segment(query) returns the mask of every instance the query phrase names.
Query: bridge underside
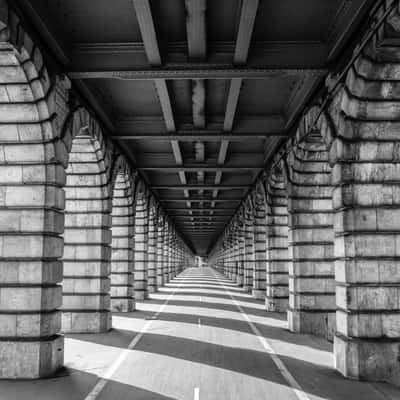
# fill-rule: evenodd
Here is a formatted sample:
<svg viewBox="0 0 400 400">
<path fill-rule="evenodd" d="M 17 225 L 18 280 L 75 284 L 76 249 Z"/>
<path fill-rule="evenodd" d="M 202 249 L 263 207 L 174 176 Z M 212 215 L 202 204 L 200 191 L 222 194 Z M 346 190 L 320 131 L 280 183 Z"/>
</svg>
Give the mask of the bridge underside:
<svg viewBox="0 0 400 400">
<path fill-rule="evenodd" d="M 108 341 L 113 327 L 129 331 L 143 329 L 118 347 L 143 346 L 149 332 L 141 317 L 147 306 L 170 298 L 163 296 L 184 278 L 200 276 L 200 300 L 205 279 L 228 288 L 228 305 L 249 324 L 242 344 L 257 360 L 255 371 L 235 370 L 229 361 L 222 362 L 229 371 L 273 381 L 256 373 L 267 361 L 278 376 L 276 384 L 291 388 L 283 397 L 347 398 L 334 393 L 318 394 L 292 371 L 293 361 L 284 361 L 291 344 L 319 340 L 330 368 L 351 379 L 400 383 L 400 136 L 400 0 L 307 0 L 299 7 L 296 1 L 225 0 L 221 2 L 202 0 L 98 0 L 94 1 L 0 0 L 0 378 L 31 379 L 55 376 L 63 365 L 73 369 L 73 341 Z M 257 321 L 251 319 L 229 290 L 237 292 L 257 310 Z M 113 365 L 123 353 L 113 350 L 104 373 L 109 381 L 121 365 Z M 95 379 L 94 389 L 92 400 L 107 393 L 107 381 Z M 205 304 L 211 319 L 215 317 L 220 292 Z M 226 323 L 215 327 L 210 319 L 208 329 L 230 330 L 229 315 L 222 316 Z M 204 353 L 189 361 L 207 364 L 205 354 L 213 349 L 199 344 Z M 253 399 L 268 389 L 264 381 L 254 386 Z M 180 325 L 179 313 L 191 312 L 187 303 L 170 319 Z M 187 398 L 185 390 L 163 394 L 167 397 Z M 365 386 L 356 384 L 350 387 L 360 398 Z M 211 341 L 212 331 L 191 341 Z M 14 383 L 3 386 L 11 393 L 21 387 Z M 288 345 L 276 344 L 278 333 L 285 337 Z M 240 362 L 241 353 L 234 351 L 228 358 Z M 231 373 L 226 382 L 228 392 L 235 379 Z M 383 384 L 378 391 L 399 393 Z M 301 370 L 309 364 L 299 352 Z M 164 307 L 154 313 L 149 319 L 158 319 Z M 228 398 L 245 398 L 238 390 Z M 194 311 L 202 320 L 197 302 Z M 220 368 L 216 358 L 209 365 Z M 179 359 L 178 354 L 161 354 Z"/>
</svg>

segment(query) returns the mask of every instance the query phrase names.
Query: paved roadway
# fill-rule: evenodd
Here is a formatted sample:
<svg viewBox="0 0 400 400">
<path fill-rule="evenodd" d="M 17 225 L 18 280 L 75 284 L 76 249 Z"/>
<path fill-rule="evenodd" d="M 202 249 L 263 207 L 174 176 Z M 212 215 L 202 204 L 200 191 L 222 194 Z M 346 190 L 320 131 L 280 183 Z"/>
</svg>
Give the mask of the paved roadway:
<svg viewBox="0 0 400 400">
<path fill-rule="evenodd" d="M 55 378 L 38 381 L 0 381 L 0 400 L 56 400 L 172 400 L 256 400 L 260 399 L 299 400 L 391 400 L 400 400 L 400 390 L 388 384 L 375 384 L 346 380 L 333 370 L 332 346 L 325 340 L 308 335 L 292 334 L 286 330 L 285 314 L 265 313 L 262 301 L 257 301 L 212 269 L 191 268 L 185 271 L 148 300 L 137 305 L 138 311 L 128 314 L 118 314 L 113 317 L 113 330 L 107 334 L 91 335 L 70 335 L 66 338 L 65 349 L 66 368 Z"/>
</svg>

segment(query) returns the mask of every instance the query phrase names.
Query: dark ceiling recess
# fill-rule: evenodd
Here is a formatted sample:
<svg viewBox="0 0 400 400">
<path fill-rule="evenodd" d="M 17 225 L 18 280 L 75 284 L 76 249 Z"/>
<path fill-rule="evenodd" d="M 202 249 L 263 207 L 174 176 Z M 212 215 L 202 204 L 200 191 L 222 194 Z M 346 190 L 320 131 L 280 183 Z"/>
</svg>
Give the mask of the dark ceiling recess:
<svg viewBox="0 0 400 400">
<path fill-rule="evenodd" d="M 132 159 L 186 240 L 199 255 L 206 255 L 259 173 L 276 150 L 282 139 L 289 135 L 293 125 L 317 88 L 340 58 L 343 49 L 373 4 L 374 0 L 303 0 L 300 13 L 298 0 L 265 1 L 257 0 L 112 0 L 112 7 L 109 0 L 15 0 L 21 12 L 26 15 L 43 42 L 52 53 L 108 128 L 110 133 Z"/>
</svg>

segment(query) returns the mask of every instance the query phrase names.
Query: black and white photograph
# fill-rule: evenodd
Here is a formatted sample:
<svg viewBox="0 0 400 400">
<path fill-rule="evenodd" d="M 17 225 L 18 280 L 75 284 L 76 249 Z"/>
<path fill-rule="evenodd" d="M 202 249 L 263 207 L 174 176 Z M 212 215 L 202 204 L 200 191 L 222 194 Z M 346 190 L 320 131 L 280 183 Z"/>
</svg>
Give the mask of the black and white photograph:
<svg viewBox="0 0 400 400">
<path fill-rule="evenodd" d="M 400 0 L 0 0 L 0 400 L 400 400 Z"/>
</svg>

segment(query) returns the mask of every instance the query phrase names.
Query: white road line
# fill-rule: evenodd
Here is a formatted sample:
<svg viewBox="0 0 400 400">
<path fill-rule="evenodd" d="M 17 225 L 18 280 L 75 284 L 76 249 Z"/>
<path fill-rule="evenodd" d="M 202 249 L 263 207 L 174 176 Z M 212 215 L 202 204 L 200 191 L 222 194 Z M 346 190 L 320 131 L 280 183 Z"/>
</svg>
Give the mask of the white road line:
<svg viewBox="0 0 400 400">
<path fill-rule="evenodd" d="M 216 279 L 217 278 L 218 282 L 224 289 L 228 294 L 233 302 L 240 312 L 243 317 L 246 321 L 254 334 L 258 339 L 265 350 L 270 356 L 276 366 L 284 378 L 287 382 L 292 388 L 295 394 L 299 400 L 310 400 L 309 396 L 307 395 L 279 357 L 270 344 L 267 339 L 263 337 L 261 333 L 240 305 L 234 298 L 230 291 L 226 287 L 219 279 L 213 270 L 211 271 Z"/>
<path fill-rule="evenodd" d="M 137 345 L 144 335 L 149 329 L 153 322 L 153 319 L 157 318 L 167 305 L 176 292 L 182 285 L 185 280 L 184 278 L 168 297 L 156 313 L 152 316 L 152 320 L 148 320 L 145 324 L 140 331 L 130 343 L 126 349 L 124 349 L 118 357 L 106 372 L 104 376 L 100 379 L 91 391 L 85 398 L 84 400 L 95 400 L 100 394 L 104 389 L 110 379 L 125 360 L 133 348 Z"/>
<path fill-rule="evenodd" d="M 200 400 L 200 388 L 196 387 L 195 389 L 194 387 L 194 400 Z"/>
</svg>

